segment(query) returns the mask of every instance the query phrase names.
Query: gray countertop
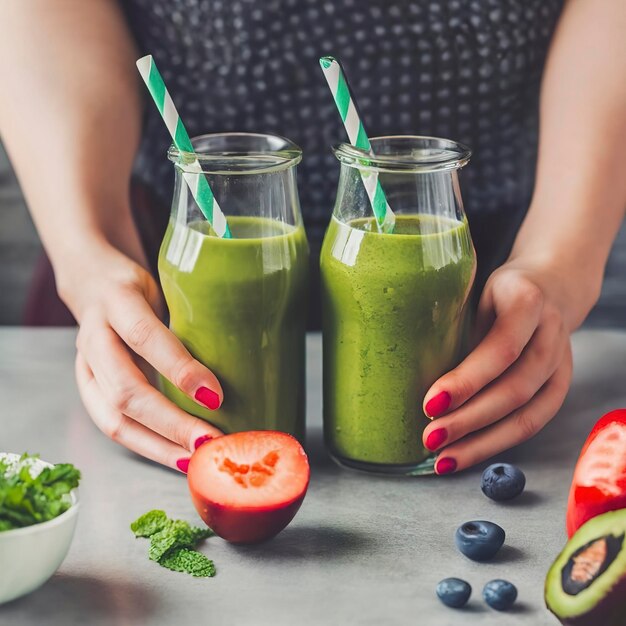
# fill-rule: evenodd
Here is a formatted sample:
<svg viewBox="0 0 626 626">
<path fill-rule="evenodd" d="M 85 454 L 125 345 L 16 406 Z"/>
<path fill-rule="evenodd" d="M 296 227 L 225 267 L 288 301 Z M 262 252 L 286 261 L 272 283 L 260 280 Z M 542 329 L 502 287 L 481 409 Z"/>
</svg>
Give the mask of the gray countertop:
<svg viewBox="0 0 626 626">
<path fill-rule="evenodd" d="M 151 508 L 164 508 L 170 515 L 198 522 L 183 476 L 137 458 L 106 439 L 89 420 L 81 406 L 73 380 L 74 331 L 4 329 L 0 331 L 0 450 L 39 452 L 46 461 L 75 463 L 83 472 L 79 524 L 70 553 L 56 575 L 40 590 L 0 608 L 0 624 L 26 626 L 207 624 L 247 626 L 307 624 L 384 625 L 528 624 L 538 626 L 558 623 L 543 606 L 542 590 L 545 571 L 564 543 L 564 515 L 569 480 L 580 447 L 595 420 L 607 410 L 626 405 L 626 333 L 585 331 L 575 335 L 575 375 L 572 389 L 558 417 L 532 441 L 498 458 L 519 464 L 527 474 L 527 491 L 519 500 L 505 506 L 488 501 L 479 490 L 481 467 L 452 477 L 380 478 L 339 469 L 325 455 L 321 434 L 321 337 L 308 337 L 308 387 L 309 453 L 312 464 L 312 481 L 303 507 L 291 525 L 278 538 L 257 547 L 236 547 L 213 537 L 200 549 L 215 561 L 219 574 L 213 579 L 196 579 L 163 569 L 147 559 L 147 542 L 134 539 L 127 525 Z M 477 564 L 467 560 L 454 548 L 453 532 L 460 523 L 470 519 L 489 519 L 501 524 L 507 532 L 506 544 L 493 563 Z M 519 587 L 519 603 L 512 613 L 496 613 L 481 602 L 483 583 L 496 577 L 508 578 Z M 475 589 L 471 602 L 462 612 L 444 608 L 433 594 L 436 583 L 448 575 L 467 579 Z"/>
</svg>

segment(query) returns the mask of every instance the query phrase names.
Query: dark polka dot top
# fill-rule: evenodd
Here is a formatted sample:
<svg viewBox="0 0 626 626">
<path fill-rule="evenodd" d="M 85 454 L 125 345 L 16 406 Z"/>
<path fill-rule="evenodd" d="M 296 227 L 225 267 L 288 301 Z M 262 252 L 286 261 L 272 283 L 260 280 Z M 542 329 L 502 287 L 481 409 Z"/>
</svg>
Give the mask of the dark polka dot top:
<svg viewBox="0 0 626 626">
<path fill-rule="evenodd" d="M 191 135 L 227 131 L 269 132 L 287 136 L 303 148 L 305 158 L 297 171 L 302 208 L 313 252 L 317 249 L 332 210 L 339 168 L 329 146 L 345 139 L 345 133 L 317 61 L 320 56 L 330 54 L 339 58 L 346 70 L 370 136 L 393 134 L 425 134 L 451 138 L 469 144 L 475 155 L 462 175 L 463 195 L 479 253 L 497 238 L 506 241 L 505 230 L 520 223 L 532 193 L 537 144 L 538 102 L 540 80 L 551 37 L 562 6 L 561 0 L 266 0 L 124 0 L 124 6 L 141 52 L 153 54 Z M 136 167 L 138 175 L 168 203 L 172 193 L 173 171 L 164 154 L 170 142 L 163 123 L 152 106 L 146 108 L 145 130 Z"/>
</svg>

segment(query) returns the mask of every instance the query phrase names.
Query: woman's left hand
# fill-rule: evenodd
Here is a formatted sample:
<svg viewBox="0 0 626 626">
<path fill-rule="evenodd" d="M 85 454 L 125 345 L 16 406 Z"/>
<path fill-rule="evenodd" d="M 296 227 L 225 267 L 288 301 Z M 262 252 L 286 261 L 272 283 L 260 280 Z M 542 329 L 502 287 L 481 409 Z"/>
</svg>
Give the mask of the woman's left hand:
<svg viewBox="0 0 626 626">
<path fill-rule="evenodd" d="M 572 358 L 568 313 L 559 297 L 560 289 L 557 281 L 537 269 L 510 262 L 494 272 L 488 280 L 479 303 L 476 326 L 479 336 L 484 337 L 460 365 L 436 381 L 425 396 L 424 412 L 435 420 L 424 430 L 423 441 L 427 448 L 438 453 L 435 472 L 444 474 L 464 469 L 530 438 L 548 423 L 560 408 L 568 391 L 572 375 Z"/>
</svg>

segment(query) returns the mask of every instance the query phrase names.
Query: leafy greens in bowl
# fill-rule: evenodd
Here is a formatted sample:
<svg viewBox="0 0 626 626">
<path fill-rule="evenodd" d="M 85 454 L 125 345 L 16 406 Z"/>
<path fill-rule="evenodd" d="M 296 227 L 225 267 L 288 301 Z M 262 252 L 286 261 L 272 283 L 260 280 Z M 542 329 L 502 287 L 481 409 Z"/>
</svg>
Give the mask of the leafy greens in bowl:
<svg viewBox="0 0 626 626">
<path fill-rule="evenodd" d="M 0 605 L 31 592 L 46 582 L 60 566 L 69 550 L 75 530 L 79 507 L 77 486 L 81 475 L 76 468 L 67 464 L 53 465 L 41 460 L 37 456 L 0 453 Z"/>
<path fill-rule="evenodd" d="M 80 471 L 70 464 L 49 465 L 40 460 L 37 456 L 25 454 L 19 456 L 14 454 L 0 453 L 0 532 L 34 525 L 54 519 L 69 509 L 73 504 L 71 493 L 79 484 Z"/>
</svg>

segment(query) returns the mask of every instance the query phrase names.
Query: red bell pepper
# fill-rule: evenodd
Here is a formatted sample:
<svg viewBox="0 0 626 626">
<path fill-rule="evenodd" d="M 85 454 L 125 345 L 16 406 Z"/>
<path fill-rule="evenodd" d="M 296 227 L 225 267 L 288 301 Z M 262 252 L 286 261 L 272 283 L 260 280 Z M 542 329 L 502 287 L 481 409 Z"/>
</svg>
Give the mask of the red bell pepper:
<svg viewBox="0 0 626 626">
<path fill-rule="evenodd" d="M 589 435 L 582 449 L 576 465 L 569 496 L 566 525 L 569 538 L 588 520 L 596 516 L 612 510 L 626 508 L 626 408 L 609 412 L 598 421 Z"/>
</svg>

